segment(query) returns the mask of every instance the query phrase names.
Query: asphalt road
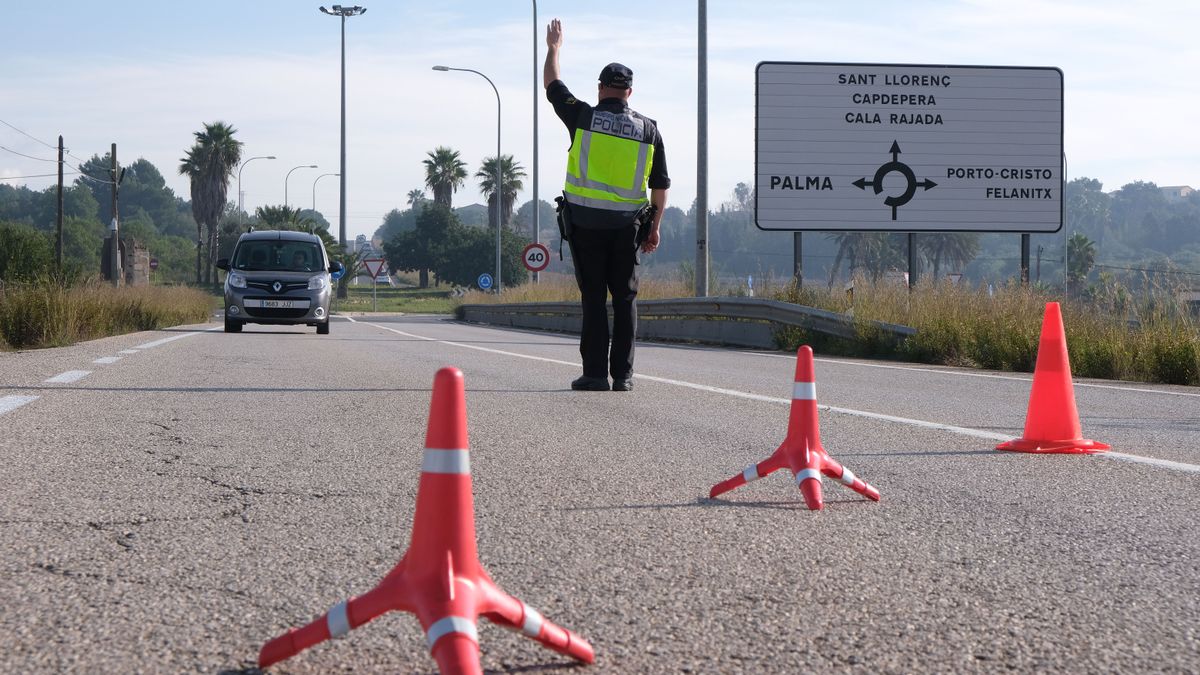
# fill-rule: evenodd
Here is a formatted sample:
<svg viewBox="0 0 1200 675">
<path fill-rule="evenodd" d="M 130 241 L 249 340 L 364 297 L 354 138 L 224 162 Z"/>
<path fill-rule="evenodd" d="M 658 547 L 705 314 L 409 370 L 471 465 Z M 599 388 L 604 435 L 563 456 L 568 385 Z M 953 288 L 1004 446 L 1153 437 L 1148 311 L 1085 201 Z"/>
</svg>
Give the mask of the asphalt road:
<svg viewBox="0 0 1200 675">
<path fill-rule="evenodd" d="M 877 504 L 826 480 L 826 510 L 809 513 L 786 471 L 709 501 L 708 488 L 770 454 L 785 436 L 795 358 L 789 354 L 642 344 L 634 392 L 571 392 L 567 385 L 579 372 L 576 338 L 458 324 L 441 318 L 405 316 L 336 322 L 331 334 L 250 326 L 240 335 L 218 333 L 214 324 L 116 337 L 65 348 L 0 356 L 0 672 L 238 672 L 252 667 L 262 642 L 377 584 L 407 549 L 433 376 L 445 364 L 464 370 L 480 555 L 495 582 L 595 645 L 597 673 L 999 672 L 1199 672 L 1200 649 L 1200 390 L 1152 385 L 1082 382 L 1075 389 L 1086 437 L 1113 444 L 1115 456 L 1040 456 L 995 452 L 996 440 L 1021 434 L 1029 388 L 1028 376 L 817 358 L 817 392 L 824 448 L 883 493 Z M 411 615 L 391 614 L 270 669 L 276 672 L 433 672 L 420 627 Z M 515 634 L 480 622 L 484 667 L 499 672 L 575 671 L 570 662 Z"/>
</svg>

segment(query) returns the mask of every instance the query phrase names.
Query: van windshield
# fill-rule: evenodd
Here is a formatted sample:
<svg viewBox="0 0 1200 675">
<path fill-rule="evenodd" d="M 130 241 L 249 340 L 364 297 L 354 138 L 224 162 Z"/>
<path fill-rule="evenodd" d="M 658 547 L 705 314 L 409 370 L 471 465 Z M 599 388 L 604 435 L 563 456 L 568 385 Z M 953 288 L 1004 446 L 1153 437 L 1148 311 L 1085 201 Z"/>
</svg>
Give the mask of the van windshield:
<svg viewBox="0 0 1200 675">
<path fill-rule="evenodd" d="M 322 250 L 313 242 L 267 240 L 257 241 L 244 241 L 238 246 L 232 266 L 236 269 L 246 271 L 276 271 L 309 272 L 322 271 L 324 268 Z"/>
</svg>

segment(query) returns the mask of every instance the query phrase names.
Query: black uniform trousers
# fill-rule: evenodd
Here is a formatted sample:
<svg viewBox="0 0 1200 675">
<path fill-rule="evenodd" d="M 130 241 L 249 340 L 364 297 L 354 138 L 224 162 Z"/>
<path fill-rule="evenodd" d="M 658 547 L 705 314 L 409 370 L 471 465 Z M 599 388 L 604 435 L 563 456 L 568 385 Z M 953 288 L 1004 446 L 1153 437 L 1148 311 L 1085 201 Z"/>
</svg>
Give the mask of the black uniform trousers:
<svg viewBox="0 0 1200 675">
<path fill-rule="evenodd" d="M 618 229 L 574 228 L 570 242 L 576 277 L 582 298 L 582 322 L 580 346 L 584 376 L 604 378 L 611 374 L 615 380 L 632 376 L 637 315 L 636 298 L 638 293 L 636 227 L 632 225 Z M 607 294 L 612 296 L 613 313 L 611 348 L 607 308 Z"/>
</svg>

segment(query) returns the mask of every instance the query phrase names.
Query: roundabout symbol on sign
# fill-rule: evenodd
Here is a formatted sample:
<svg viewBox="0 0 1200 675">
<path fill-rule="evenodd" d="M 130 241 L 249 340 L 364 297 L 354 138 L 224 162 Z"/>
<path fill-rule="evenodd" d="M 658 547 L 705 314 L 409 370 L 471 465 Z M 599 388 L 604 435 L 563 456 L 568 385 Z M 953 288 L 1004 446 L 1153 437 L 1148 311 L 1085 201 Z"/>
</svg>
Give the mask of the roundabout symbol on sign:
<svg viewBox="0 0 1200 675">
<path fill-rule="evenodd" d="M 890 151 L 893 156 L 893 160 L 883 165 L 876 172 L 871 182 L 864 177 L 852 183 L 864 191 L 868 185 L 872 187 L 875 194 L 880 194 L 883 190 L 883 180 L 886 175 L 893 172 L 899 172 L 906 180 L 906 188 L 902 194 L 885 198 L 884 203 L 892 209 L 892 220 L 896 220 L 898 207 L 907 204 L 915 194 L 917 187 L 922 187 L 926 190 L 936 187 L 936 183 L 928 179 L 918 182 L 912 169 L 907 165 L 899 161 L 900 148 L 897 141 L 893 141 Z"/>
<path fill-rule="evenodd" d="M 539 272 L 547 268 L 550 261 L 549 250 L 545 245 L 535 242 L 526 246 L 523 252 L 523 261 L 526 268 L 532 272 Z"/>
<path fill-rule="evenodd" d="M 487 290 L 491 288 L 493 284 L 493 278 L 489 273 L 484 273 L 479 276 L 477 280 L 477 284 L 481 290 Z"/>
</svg>

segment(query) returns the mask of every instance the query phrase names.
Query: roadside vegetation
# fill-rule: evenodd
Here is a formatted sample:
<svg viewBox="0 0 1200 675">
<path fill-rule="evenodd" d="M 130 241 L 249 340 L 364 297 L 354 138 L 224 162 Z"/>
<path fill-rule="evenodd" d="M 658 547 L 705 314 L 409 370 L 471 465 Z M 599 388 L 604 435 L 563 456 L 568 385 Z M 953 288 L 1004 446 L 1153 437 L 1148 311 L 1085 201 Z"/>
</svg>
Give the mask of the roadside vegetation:
<svg viewBox="0 0 1200 675">
<path fill-rule="evenodd" d="M 70 285 L 49 280 L 0 286 L 0 349 L 23 349 L 62 346 L 85 340 L 126 333 L 206 321 L 213 307 L 212 296 L 201 291 L 184 287 L 158 287 L 114 288 L 106 284 L 86 283 Z"/>
<path fill-rule="evenodd" d="M 757 296 L 851 315 L 856 320 L 857 340 L 848 340 L 795 328 L 782 329 L 775 335 L 780 348 L 790 351 L 805 343 L 826 354 L 894 359 L 923 363 L 1031 373 L 1035 365 L 1045 303 L 1061 300 L 1061 294 L 1013 283 L 999 287 L 923 283 L 910 294 L 906 285 L 860 278 L 855 279 L 852 292 L 763 280 Z M 1200 323 L 1170 288 L 1146 287 L 1137 297 L 1110 280 L 1063 304 L 1064 322 L 1074 376 L 1191 385 L 1200 385 Z M 475 291 L 462 296 L 461 303 L 577 301 L 579 294 L 570 276 L 543 276 L 542 282 L 508 289 L 500 296 Z M 678 280 L 643 279 L 639 299 L 689 297 L 694 293 L 691 285 Z M 915 335 L 898 343 L 873 327 L 872 320 L 915 327 Z M 746 295 L 743 288 L 717 289 L 714 294 Z"/>
</svg>

